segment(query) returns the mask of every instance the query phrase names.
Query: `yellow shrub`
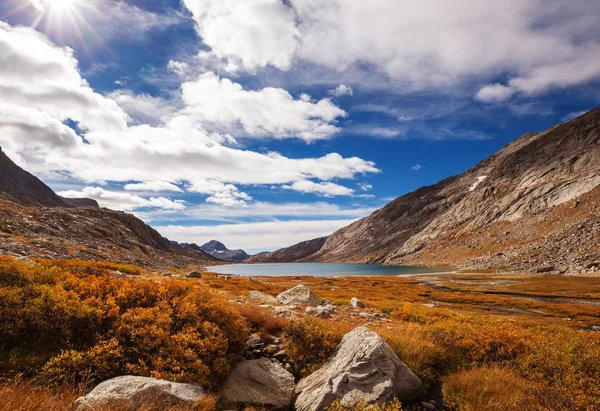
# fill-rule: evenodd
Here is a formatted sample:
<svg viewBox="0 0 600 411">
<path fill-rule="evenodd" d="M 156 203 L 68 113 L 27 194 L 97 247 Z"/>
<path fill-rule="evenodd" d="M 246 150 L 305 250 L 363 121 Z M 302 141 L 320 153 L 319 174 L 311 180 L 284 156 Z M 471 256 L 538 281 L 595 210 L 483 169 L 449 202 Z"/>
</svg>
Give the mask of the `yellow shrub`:
<svg viewBox="0 0 600 411">
<path fill-rule="evenodd" d="M 364 401 L 360 401 L 354 404 L 342 404 L 340 400 L 337 400 L 332 404 L 325 409 L 327 411 L 402 411 L 402 406 L 400 402 L 396 399 L 395 399 L 387 403 L 378 405 L 366 405 Z"/>
<path fill-rule="evenodd" d="M 301 377 L 310 374 L 326 361 L 331 355 L 341 340 L 341 336 L 333 332 L 327 325 L 317 319 L 309 318 L 302 321 L 293 322 L 285 329 L 284 342 L 286 346 L 286 350 L 291 360 L 298 364 Z"/>
</svg>

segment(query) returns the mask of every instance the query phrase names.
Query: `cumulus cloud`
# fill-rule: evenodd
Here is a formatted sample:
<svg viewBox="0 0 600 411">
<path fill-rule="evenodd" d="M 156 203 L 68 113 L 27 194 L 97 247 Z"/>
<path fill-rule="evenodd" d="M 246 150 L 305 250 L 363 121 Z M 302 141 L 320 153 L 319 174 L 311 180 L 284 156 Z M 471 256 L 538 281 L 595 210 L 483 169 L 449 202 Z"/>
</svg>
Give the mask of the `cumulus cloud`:
<svg viewBox="0 0 600 411">
<path fill-rule="evenodd" d="M 167 192 L 176 192 L 183 193 L 184 191 L 179 187 L 174 184 L 168 182 L 162 181 L 147 181 L 147 182 L 128 184 L 126 184 L 123 188 L 128 191 L 136 191 Z"/>
<path fill-rule="evenodd" d="M 222 79 L 210 71 L 202 75 L 195 81 L 187 82 L 182 85 L 183 100 L 186 105 L 185 113 L 203 122 L 224 127 L 225 131 L 234 132 L 237 126 L 241 127 L 245 135 L 253 137 L 299 138 L 309 141 L 328 138 L 341 130 L 334 123 L 337 118 L 347 116 L 346 112 L 326 98 L 313 103 L 308 96 L 304 95 L 299 99 L 294 99 L 286 90 L 271 87 L 256 91 L 246 90 L 239 84 L 225 78 Z"/>
<path fill-rule="evenodd" d="M 290 185 L 284 185 L 282 188 L 296 191 L 304 193 L 313 193 L 322 195 L 327 197 L 338 196 L 350 196 L 354 195 L 354 190 L 331 182 L 315 182 L 307 180 L 297 181 Z"/>
<path fill-rule="evenodd" d="M 295 24 L 295 16 L 292 9 L 279 0 L 184 0 L 184 3 L 191 12 L 197 24 L 197 30 L 204 43 L 212 48 L 212 52 L 219 58 L 230 57 L 239 60 L 241 66 L 250 71 L 260 67 L 271 65 L 280 69 L 289 69 L 292 63 L 294 51 L 298 42 L 298 29 Z"/>
<path fill-rule="evenodd" d="M 517 93 L 532 94 L 553 88 L 581 84 L 600 77 L 600 27 L 597 23 L 600 16 L 600 7 L 592 0 L 523 0 L 464 0 L 427 2 L 384 0 L 370 2 L 335 0 L 244 0 L 216 1 L 184 0 L 195 18 L 201 38 L 219 56 L 241 61 L 243 67 L 250 70 L 271 65 L 283 70 L 289 69 L 296 58 L 338 71 L 347 71 L 368 63 L 410 90 L 443 87 L 469 81 L 485 83 L 477 95 L 481 101 L 495 101 L 509 98 Z M 509 77 L 507 84 L 486 83 L 489 78 Z"/>
<path fill-rule="evenodd" d="M 126 128 L 127 114 L 112 100 L 94 92 L 80 75 L 71 49 L 54 46 L 44 35 L 32 29 L 23 27 L 12 27 L 6 23 L 0 21 L 0 94 L 2 98 L 0 104 L 6 111 L 21 108 L 43 111 L 50 117 L 61 122 L 70 119 L 79 122 L 80 127 L 92 130 L 122 130 Z"/>
<path fill-rule="evenodd" d="M 130 211 L 142 208 L 156 208 L 170 210 L 183 210 L 186 208 L 184 200 L 173 200 L 163 197 L 155 197 L 147 198 L 122 192 L 108 191 L 100 187 L 86 187 L 79 191 L 74 190 L 62 191 L 57 194 L 67 198 L 91 198 L 97 201 L 103 207 L 125 211 Z"/>
<path fill-rule="evenodd" d="M 172 71 L 181 76 L 184 76 L 187 72 L 189 68 L 189 64 L 185 62 L 181 62 L 172 60 L 170 60 L 167 66 L 168 69 Z"/>
<path fill-rule="evenodd" d="M 330 89 L 330 94 L 335 96 L 338 97 L 348 95 L 352 96 L 353 94 L 353 89 L 349 86 L 342 84 L 341 84 L 331 91 Z"/>
<path fill-rule="evenodd" d="M 274 137 L 298 137 L 309 141 L 330 136 L 337 131 L 334 121 L 346 113 L 327 99 L 314 102 L 307 96 L 295 99 L 283 89 L 268 88 L 256 91 L 245 91 L 240 85 L 208 73 L 182 87 L 183 100 L 167 100 L 147 95 L 135 95 L 127 91 L 118 91 L 107 97 L 94 92 L 80 75 L 72 51 L 52 44 L 46 37 L 28 28 L 15 28 L 0 22 L 0 56 L 6 62 L 0 66 L 0 142 L 11 156 L 42 166 L 44 171 L 61 170 L 88 184 L 112 182 L 127 184 L 156 184 L 151 181 L 182 185 L 189 191 L 205 194 L 209 202 L 227 205 L 242 205 L 252 200 L 239 186 L 260 184 L 290 185 L 300 181 L 313 180 L 326 183 L 334 179 L 352 179 L 359 175 L 379 172 L 374 163 L 355 157 L 345 158 L 336 153 L 310 158 L 289 158 L 275 152 L 262 153 L 234 148 L 235 140 L 218 127 L 234 128 L 237 123 L 248 136 Z M 71 118 L 87 131 L 83 139 L 64 123 Z M 119 200 L 123 203 L 134 201 L 126 192 Z M 108 193 L 96 191 L 91 193 L 106 200 Z"/>
</svg>

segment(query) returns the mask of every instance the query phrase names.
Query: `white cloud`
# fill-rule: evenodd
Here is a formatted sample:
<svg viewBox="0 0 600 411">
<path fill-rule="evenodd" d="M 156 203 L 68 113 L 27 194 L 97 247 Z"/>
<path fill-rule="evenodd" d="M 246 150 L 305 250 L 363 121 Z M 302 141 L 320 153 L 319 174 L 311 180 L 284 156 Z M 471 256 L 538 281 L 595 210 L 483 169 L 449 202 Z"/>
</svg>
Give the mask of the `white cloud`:
<svg viewBox="0 0 600 411">
<path fill-rule="evenodd" d="M 181 102 L 176 99 L 167 100 L 159 97 L 155 97 L 147 94 L 135 94 L 128 90 L 116 90 L 108 96 L 115 101 L 129 115 L 132 124 L 146 124 L 157 125 L 162 123 L 174 116 L 177 111 L 181 108 Z"/>
<path fill-rule="evenodd" d="M 334 90 L 330 90 L 330 94 L 339 97 L 347 95 L 353 96 L 353 89 L 349 86 L 342 84 L 338 85 Z"/>
<path fill-rule="evenodd" d="M 272 203 L 258 201 L 243 205 L 238 204 L 226 208 L 216 204 L 197 204 L 189 205 L 184 212 L 165 210 L 159 210 L 136 212 L 138 216 L 146 221 L 159 221 L 188 222 L 196 220 L 208 220 L 238 222 L 249 218 L 261 220 L 271 220 L 275 218 L 352 218 L 356 219 L 371 214 L 376 208 L 359 206 L 349 207 L 342 207 L 338 205 L 324 202 L 306 203 Z"/>
<path fill-rule="evenodd" d="M 32 29 L 23 27 L 13 27 L 0 21 L 0 94 L 3 98 L 0 102 L 4 111 L 27 110 L 37 110 L 45 112 L 48 117 L 60 122 L 70 119 L 79 122 L 80 126 L 92 130 L 122 130 L 126 128 L 127 116 L 114 101 L 94 92 L 80 75 L 71 49 L 54 46 L 45 36 Z"/>
<path fill-rule="evenodd" d="M 188 187 L 188 191 L 210 195 L 206 201 L 210 203 L 220 204 L 225 206 L 244 205 L 248 201 L 252 200 L 252 197 L 241 191 L 235 186 L 231 184 L 226 184 L 212 180 L 206 180 L 202 181 L 195 181 Z"/>
<path fill-rule="evenodd" d="M 292 63 L 293 53 L 297 45 L 298 30 L 295 25 L 295 16 L 293 10 L 278 0 L 184 0 L 184 3 L 192 13 L 197 24 L 197 30 L 204 43 L 212 48 L 212 52 L 218 57 L 231 57 L 237 59 L 244 68 L 248 70 L 271 65 L 281 69 L 289 69 Z"/>
<path fill-rule="evenodd" d="M 170 210 L 183 210 L 186 208 L 184 200 L 173 200 L 163 197 L 157 197 L 145 198 L 127 193 L 121 192 L 108 191 L 98 187 L 86 187 L 79 191 L 72 190 L 59 192 L 58 194 L 67 198 L 91 198 L 97 201 L 101 206 L 113 209 L 128 211 L 143 208 L 156 208 Z"/>
<path fill-rule="evenodd" d="M 168 69 L 174 72 L 180 76 L 184 76 L 187 72 L 189 68 L 189 64 L 185 62 L 181 62 L 172 60 L 170 60 L 167 66 Z"/>
<path fill-rule="evenodd" d="M 256 91 L 244 90 L 241 85 L 225 78 L 221 79 L 210 72 L 202 75 L 195 81 L 182 84 L 183 100 L 186 105 L 185 113 L 201 121 L 222 127 L 229 132 L 235 132 L 236 127 L 244 130 L 238 134 L 254 137 L 299 138 L 308 141 L 328 138 L 341 130 L 333 124 L 338 117 L 344 117 L 348 114 L 326 98 L 314 103 L 305 96 L 296 101 L 286 90 L 278 88 L 266 88 Z"/>
<path fill-rule="evenodd" d="M 313 193 L 322 195 L 327 197 L 338 196 L 350 196 L 354 195 L 354 190 L 331 182 L 321 182 L 317 183 L 309 180 L 303 180 L 301 181 L 297 181 L 290 185 L 285 185 L 281 187 L 285 189 L 298 191 L 304 193 Z"/>
<path fill-rule="evenodd" d="M 414 165 L 411 169 L 413 171 L 418 171 L 422 169 L 422 166 L 419 164 Z"/>
<path fill-rule="evenodd" d="M 363 183 L 359 184 L 359 189 L 362 191 L 368 191 L 372 189 L 374 187 L 370 184 Z"/>
<path fill-rule="evenodd" d="M 343 227 L 353 222 L 355 220 L 310 220 L 308 221 L 281 221 L 233 224 L 210 226 L 154 226 L 160 233 L 168 238 L 181 242 L 192 242 L 200 244 L 216 238 L 223 242 L 233 249 L 241 248 L 251 252 L 255 252 L 267 250 L 273 250 L 285 246 L 289 246 L 305 240 L 326 236 Z"/>
<path fill-rule="evenodd" d="M 145 182 L 132 184 L 126 184 L 123 188 L 128 191 L 137 191 L 166 192 L 176 192 L 183 193 L 184 191 L 179 187 L 171 183 L 162 181 L 149 181 Z"/>
<path fill-rule="evenodd" d="M 562 120 L 563 122 L 572 120 L 577 118 L 588 112 L 590 110 L 582 110 L 584 111 L 579 111 L 570 113 L 563 118 Z"/>
<path fill-rule="evenodd" d="M 600 8 L 594 0 L 507 0 L 500 2 L 492 0 L 440 0 L 427 2 L 384 0 L 369 2 L 337 0 L 240 0 L 217 1 L 185 0 L 198 25 L 198 31 L 204 42 L 220 56 L 233 60 L 238 59 L 248 71 L 271 65 L 287 71 L 295 59 L 301 59 L 340 72 L 371 65 L 409 90 L 444 87 L 468 81 L 487 82 L 490 78 L 509 77 L 504 89 L 494 82 L 480 90 L 477 97 L 484 101 L 506 99 L 517 93 L 532 94 L 550 89 L 584 83 L 600 77 Z"/>
</svg>

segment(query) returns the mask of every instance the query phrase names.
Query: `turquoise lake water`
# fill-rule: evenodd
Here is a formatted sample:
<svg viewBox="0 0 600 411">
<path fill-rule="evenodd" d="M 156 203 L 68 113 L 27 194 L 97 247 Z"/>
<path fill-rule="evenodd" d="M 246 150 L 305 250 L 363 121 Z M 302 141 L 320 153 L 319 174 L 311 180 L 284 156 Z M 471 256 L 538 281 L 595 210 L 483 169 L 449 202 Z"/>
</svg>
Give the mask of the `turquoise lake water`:
<svg viewBox="0 0 600 411">
<path fill-rule="evenodd" d="M 205 267 L 206 271 L 222 274 L 226 274 L 244 276 L 309 276 L 320 277 L 343 276 L 383 276 L 388 275 L 392 276 L 412 274 L 444 272 L 448 269 L 422 267 L 400 266 L 387 266 L 372 264 L 340 264 L 318 263 L 274 263 L 272 264 L 233 264 Z"/>
</svg>

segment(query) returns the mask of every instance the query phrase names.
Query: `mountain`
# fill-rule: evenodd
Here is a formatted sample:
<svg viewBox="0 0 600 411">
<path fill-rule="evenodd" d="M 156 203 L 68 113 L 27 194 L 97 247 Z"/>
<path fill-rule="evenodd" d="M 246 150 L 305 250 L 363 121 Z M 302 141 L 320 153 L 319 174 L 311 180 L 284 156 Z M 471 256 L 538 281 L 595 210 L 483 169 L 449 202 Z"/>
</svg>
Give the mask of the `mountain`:
<svg viewBox="0 0 600 411">
<path fill-rule="evenodd" d="M 94 200 L 86 199 L 66 199 L 59 196 L 50 188 L 37 178 L 18 166 L 0 150 L 0 254 L 16 256 L 55 258 L 61 259 L 76 258 L 87 260 L 107 260 L 158 268 L 183 267 L 216 261 L 216 259 L 200 250 L 174 244 L 163 237 L 155 230 L 133 215 L 98 207 Z"/>
<path fill-rule="evenodd" d="M 49 187 L 36 177 L 16 165 L 0 148 L 0 197 L 9 200 L 25 205 L 38 205 L 50 207 L 70 207 L 87 206 L 98 207 L 98 203 L 94 200 L 90 199 L 67 199 L 58 195 Z"/>
<path fill-rule="evenodd" d="M 360 262 L 390 264 L 405 264 L 531 272 L 575 272 L 598 271 L 600 267 L 600 156 L 600 107 L 572 121 L 557 125 L 543 132 L 526 134 L 462 174 L 448 178 L 432 186 L 424 187 L 398 198 L 372 214 L 330 235 L 318 251 L 299 261 L 346 262 Z"/>
<path fill-rule="evenodd" d="M 321 249 L 328 237 L 319 238 L 299 243 L 290 247 L 281 249 L 270 253 L 260 253 L 249 257 L 243 262 L 250 263 L 285 263 L 297 261 L 303 259 L 312 255 Z"/>
<path fill-rule="evenodd" d="M 215 240 L 211 240 L 205 244 L 200 247 L 201 250 L 208 254 L 221 260 L 226 261 L 240 262 L 245 260 L 249 256 L 245 251 L 240 249 L 236 250 L 229 250 L 224 244 L 220 242 Z"/>
</svg>

